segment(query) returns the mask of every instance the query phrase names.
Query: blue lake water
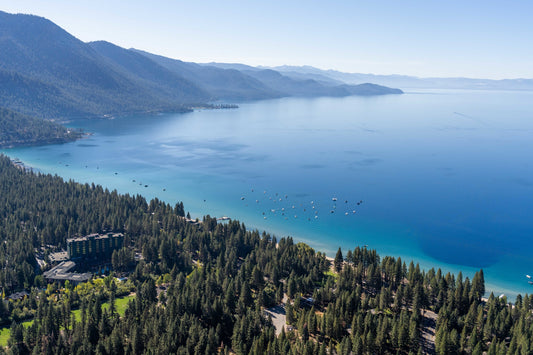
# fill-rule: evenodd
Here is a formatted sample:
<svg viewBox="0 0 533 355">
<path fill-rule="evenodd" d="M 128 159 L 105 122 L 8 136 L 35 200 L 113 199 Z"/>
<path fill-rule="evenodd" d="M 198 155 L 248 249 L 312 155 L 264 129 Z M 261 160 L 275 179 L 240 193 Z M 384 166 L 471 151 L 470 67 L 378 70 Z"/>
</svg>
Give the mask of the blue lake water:
<svg viewBox="0 0 533 355">
<path fill-rule="evenodd" d="M 70 124 L 94 133 L 89 138 L 69 144 L 4 150 L 5 153 L 45 172 L 82 182 L 94 182 L 122 192 L 160 198 L 172 204 L 181 200 L 193 217 L 225 215 L 243 221 L 247 226 L 269 231 L 279 236 L 289 235 L 333 256 L 339 246 L 345 250 L 364 245 L 377 249 L 381 255 L 392 255 L 419 262 L 424 267 L 436 266 L 454 272 L 461 270 L 470 277 L 480 268 L 484 269 L 488 290 L 511 296 L 533 292 L 525 275 L 533 272 L 533 92 L 455 91 L 412 91 L 402 95 L 306 99 L 292 98 L 241 104 L 238 110 L 201 110 L 185 114 L 124 117 L 111 120 L 75 121 Z"/>
</svg>

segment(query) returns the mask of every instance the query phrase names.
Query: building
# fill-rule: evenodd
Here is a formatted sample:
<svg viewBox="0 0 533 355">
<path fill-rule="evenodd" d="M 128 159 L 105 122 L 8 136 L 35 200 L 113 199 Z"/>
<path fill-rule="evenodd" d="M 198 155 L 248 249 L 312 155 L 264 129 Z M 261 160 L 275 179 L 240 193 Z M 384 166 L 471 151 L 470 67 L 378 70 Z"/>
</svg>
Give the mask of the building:
<svg viewBox="0 0 533 355">
<path fill-rule="evenodd" d="M 71 272 L 76 267 L 76 263 L 72 261 L 64 261 L 59 264 L 50 270 L 42 274 L 47 280 L 51 282 L 56 281 L 62 282 L 68 280 L 75 284 L 88 281 L 92 277 L 92 273 L 81 273 Z"/>
<path fill-rule="evenodd" d="M 124 236 L 120 233 L 109 233 L 105 234 L 93 234 L 82 237 L 67 239 L 67 253 L 69 259 L 83 259 L 88 260 L 95 259 L 99 260 L 110 259 L 113 251 L 122 248 L 124 243 Z"/>
</svg>

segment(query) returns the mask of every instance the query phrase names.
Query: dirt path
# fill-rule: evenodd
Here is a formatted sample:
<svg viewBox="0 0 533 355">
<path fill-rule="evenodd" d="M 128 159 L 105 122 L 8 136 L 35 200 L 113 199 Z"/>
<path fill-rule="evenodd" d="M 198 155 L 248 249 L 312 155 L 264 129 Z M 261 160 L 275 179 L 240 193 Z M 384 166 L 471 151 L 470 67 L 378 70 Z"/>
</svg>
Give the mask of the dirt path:
<svg viewBox="0 0 533 355">
<path fill-rule="evenodd" d="M 287 301 L 287 297 L 285 294 L 281 304 L 278 305 L 265 310 L 265 314 L 271 316 L 273 325 L 275 326 L 276 332 L 276 336 L 280 336 L 282 329 L 286 327 L 286 316 L 285 305 Z"/>
<path fill-rule="evenodd" d="M 435 312 L 428 310 L 424 310 L 422 313 L 422 318 L 421 325 L 422 327 L 421 332 L 422 352 L 425 354 L 435 354 L 435 336 L 437 316 Z"/>
<path fill-rule="evenodd" d="M 286 319 L 285 306 L 283 305 L 279 305 L 265 310 L 266 314 L 271 316 L 273 325 L 275 326 L 276 332 L 275 332 L 277 337 L 281 334 L 282 330 L 286 325 Z"/>
</svg>

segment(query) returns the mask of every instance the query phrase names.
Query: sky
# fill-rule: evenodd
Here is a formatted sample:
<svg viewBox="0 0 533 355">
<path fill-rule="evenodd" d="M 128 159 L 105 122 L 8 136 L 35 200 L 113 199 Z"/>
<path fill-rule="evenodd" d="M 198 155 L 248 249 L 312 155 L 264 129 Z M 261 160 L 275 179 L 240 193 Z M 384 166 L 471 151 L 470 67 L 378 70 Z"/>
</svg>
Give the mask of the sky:
<svg viewBox="0 0 533 355">
<path fill-rule="evenodd" d="M 442 1 L 430 0 L 413 1 L 409 0 L 371 1 L 365 0 L 307 1 L 201 0 L 194 1 L 162 0 L 141 1 L 132 0 L 0 0 L 0 10 L 12 13 L 26 13 L 46 17 L 82 41 L 106 40 L 124 48 L 135 48 L 185 61 L 239 63 L 268 66 L 289 65 L 310 65 L 318 68 L 360 73 L 412 75 L 422 77 L 462 77 L 495 79 L 512 78 L 533 78 L 533 1 L 453 0 Z"/>
</svg>

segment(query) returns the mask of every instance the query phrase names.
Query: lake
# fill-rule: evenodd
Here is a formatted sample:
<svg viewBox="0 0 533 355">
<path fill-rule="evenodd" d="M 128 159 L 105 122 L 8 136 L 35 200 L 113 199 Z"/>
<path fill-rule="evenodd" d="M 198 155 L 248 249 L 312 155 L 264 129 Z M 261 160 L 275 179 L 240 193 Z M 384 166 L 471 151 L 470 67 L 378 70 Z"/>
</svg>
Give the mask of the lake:
<svg viewBox="0 0 533 355">
<path fill-rule="evenodd" d="M 333 256 L 339 246 L 345 251 L 364 244 L 383 255 L 401 256 L 407 262 L 413 259 L 426 268 L 435 266 L 472 277 L 476 270 L 483 268 L 488 290 L 512 296 L 533 291 L 525 275 L 533 273 L 533 97 L 533 92 L 407 90 L 407 94 L 372 97 L 318 98 L 290 98 L 241 104 L 239 109 L 217 110 L 198 110 L 190 113 L 124 117 L 107 120 L 78 120 L 68 124 L 93 133 L 89 138 L 63 145 L 10 149 L 2 152 L 44 172 L 83 182 L 94 182 L 123 193 L 142 194 L 148 198 L 157 197 L 172 204 L 182 200 L 193 217 L 226 216 L 241 220 L 247 227 L 270 231 L 278 237 L 289 235 Z"/>
</svg>

